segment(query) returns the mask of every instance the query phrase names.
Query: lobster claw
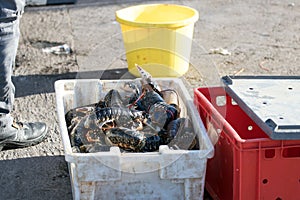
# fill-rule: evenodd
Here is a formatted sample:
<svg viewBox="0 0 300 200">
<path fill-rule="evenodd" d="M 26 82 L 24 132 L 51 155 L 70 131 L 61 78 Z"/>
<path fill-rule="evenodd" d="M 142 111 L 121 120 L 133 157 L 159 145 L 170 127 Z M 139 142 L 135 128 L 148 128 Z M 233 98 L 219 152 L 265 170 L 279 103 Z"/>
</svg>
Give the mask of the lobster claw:
<svg viewBox="0 0 300 200">
<path fill-rule="evenodd" d="M 143 85 L 145 85 L 151 83 L 152 76 L 151 75 L 151 74 L 146 71 L 140 66 L 137 64 L 135 64 L 136 68 L 137 68 L 139 73 L 140 73 L 141 77 L 141 81 Z"/>
<path fill-rule="evenodd" d="M 145 90 L 152 90 L 156 92 L 161 96 L 163 95 L 160 93 L 161 89 L 156 83 L 152 81 L 152 77 L 151 74 L 146 71 L 140 66 L 137 64 L 134 65 L 137 67 L 137 68 L 141 76 L 142 89 L 143 88 Z"/>
</svg>

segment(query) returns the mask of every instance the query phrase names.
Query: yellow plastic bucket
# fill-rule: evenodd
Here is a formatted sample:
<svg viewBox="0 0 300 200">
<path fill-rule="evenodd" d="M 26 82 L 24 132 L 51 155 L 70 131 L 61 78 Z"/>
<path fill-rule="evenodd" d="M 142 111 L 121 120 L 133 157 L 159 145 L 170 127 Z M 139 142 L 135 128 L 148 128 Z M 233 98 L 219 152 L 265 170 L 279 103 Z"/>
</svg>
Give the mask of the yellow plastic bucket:
<svg viewBox="0 0 300 200">
<path fill-rule="evenodd" d="M 199 16 L 198 12 L 192 8 L 184 6 L 171 4 L 149 4 L 147 5 L 139 5 L 129 7 L 116 11 L 116 20 L 120 23 L 121 27 L 124 45 L 126 51 L 126 55 L 128 66 L 128 71 L 136 77 L 140 76 L 135 66 L 137 64 L 150 73 L 154 77 L 180 77 L 188 71 L 195 22 L 198 20 Z"/>
</svg>

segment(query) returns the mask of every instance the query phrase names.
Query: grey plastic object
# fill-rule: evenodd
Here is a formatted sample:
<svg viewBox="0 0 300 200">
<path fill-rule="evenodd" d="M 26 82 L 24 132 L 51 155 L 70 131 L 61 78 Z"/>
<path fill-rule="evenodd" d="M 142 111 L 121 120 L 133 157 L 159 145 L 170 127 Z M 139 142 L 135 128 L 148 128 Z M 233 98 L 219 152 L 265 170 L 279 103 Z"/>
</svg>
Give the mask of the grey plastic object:
<svg viewBox="0 0 300 200">
<path fill-rule="evenodd" d="M 72 4 L 76 3 L 76 0 L 47 0 L 47 5 L 58 4 Z"/>
<path fill-rule="evenodd" d="M 39 6 L 50 5 L 67 4 L 75 4 L 76 2 L 76 0 L 26 0 L 25 2 L 26 6 Z"/>
<path fill-rule="evenodd" d="M 300 76 L 224 76 L 222 79 L 225 85 L 225 90 L 239 105 L 259 127 L 268 134 L 271 139 L 278 140 L 296 140 L 300 139 Z"/>
</svg>

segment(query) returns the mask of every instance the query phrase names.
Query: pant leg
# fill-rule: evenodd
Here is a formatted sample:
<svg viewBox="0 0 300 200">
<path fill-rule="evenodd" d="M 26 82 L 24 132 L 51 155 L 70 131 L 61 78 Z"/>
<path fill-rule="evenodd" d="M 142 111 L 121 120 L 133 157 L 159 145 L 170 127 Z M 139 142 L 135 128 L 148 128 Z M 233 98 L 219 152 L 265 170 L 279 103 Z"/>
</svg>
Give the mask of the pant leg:
<svg viewBox="0 0 300 200">
<path fill-rule="evenodd" d="M 5 114 L 9 113 L 12 109 L 13 101 L 14 103 L 14 98 L 15 88 L 12 82 L 11 75 L 12 77 L 12 67 L 14 63 L 19 40 L 18 19 L 12 22 L 0 23 L 0 113 L 5 113 Z"/>
<path fill-rule="evenodd" d="M 12 82 L 12 68 L 14 64 L 19 40 L 19 21 L 20 15 L 23 11 L 24 6 L 24 2 L 21 0 L 0 0 L 0 133 L 4 131 L 5 127 L 12 123 L 12 118 L 9 113 L 12 111 L 14 102 L 15 88 Z"/>
</svg>

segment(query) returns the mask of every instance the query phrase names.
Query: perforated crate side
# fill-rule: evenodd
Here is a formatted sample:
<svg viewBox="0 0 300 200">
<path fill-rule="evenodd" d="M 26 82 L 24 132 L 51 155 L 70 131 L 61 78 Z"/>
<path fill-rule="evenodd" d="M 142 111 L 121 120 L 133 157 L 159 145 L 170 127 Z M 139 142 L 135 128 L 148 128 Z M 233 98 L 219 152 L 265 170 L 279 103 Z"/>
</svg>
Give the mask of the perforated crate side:
<svg viewBox="0 0 300 200">
<path fill-rule="evenodd" d="M 194 102 L 206 127 L 212 130 L 208 132 L 221 134 L 220 135 L 215 145 L 215 154 L 213 158 L 208 160 L 207 164 L 206 183 L 206 188 L 214 199 L 230 200 L 259 199 L 298 199 L 300 195 L 300 140 L 271 140 L 231 98 L 221 87 L 212 87 L 210 88 L 198 88 L 194 90 Z M 225 105 L 219 105 L 217 99 L 221 96 L 225 98 Z"/>
</svg>

